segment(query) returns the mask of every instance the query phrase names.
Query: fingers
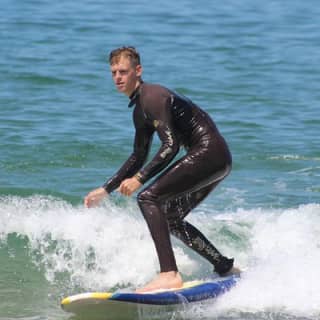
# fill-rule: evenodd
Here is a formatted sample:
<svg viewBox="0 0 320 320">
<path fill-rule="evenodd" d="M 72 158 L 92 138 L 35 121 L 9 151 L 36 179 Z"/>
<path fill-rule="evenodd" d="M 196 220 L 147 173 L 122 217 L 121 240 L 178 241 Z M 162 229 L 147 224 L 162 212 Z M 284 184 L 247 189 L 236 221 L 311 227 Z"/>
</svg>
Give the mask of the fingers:
<svg viewBox="0 0 320 320">
<path fill-rule="evenodd" d="M 133 178 L 125 179 L 120 185 L 118 189 L 118 191 L 122 194 L 126 196 L 130 196 L 138 189 L 143 185 L 134 177 Z"/>
<path fill-rule="evenodd" d="M 94 190 L 89 193 L 84 199 L 84 206 L 88 208 L 93 207 L 99 204 L 100 201 L 108 194 L 104 188 L 100 187 L 100 188 Z M 141 187 L 142 184 L 135 178 L 128 178 L 130 179 L 125 179 L 120 185 L 117 191 L 126 196 L 131 196 L 137 189 Z"/>
<path fill-rule="evenodd" d="M 118 191 L 122 194 L 126 196 L 130 196 L 133 192 L 131 189 L 130 184 L 127 180 L 124 180 L 121 184 L 119 188 L 118 187 Z"/>
<path fill-rule="evenodd" d="M 106 190 L 103 188 L 98 188 L 98 189 L 91 191 L 84 199 L 84 203 L 85 207 L 89 208 L 95 206 L 99 204 L 99 203 L 107 194 Z"/>
<path fill-rule="evenodd" d="M 87 208 L 90 208 L 96 206 L 98 204 L 98 200 L 97 202 L 96 198 L 92 197 L 89 197 L 85 199 L 85 203 L 84 203 Z"/>
<path fill-rule="evenodd" d="M 94 197 L 89 194 L 89 195 L 85 197 L 84 202 L 85 207 L 89 208 L 93 206 L 94 206 L 94 205 L 96 201 L 95 197 Z"/>
</svg>

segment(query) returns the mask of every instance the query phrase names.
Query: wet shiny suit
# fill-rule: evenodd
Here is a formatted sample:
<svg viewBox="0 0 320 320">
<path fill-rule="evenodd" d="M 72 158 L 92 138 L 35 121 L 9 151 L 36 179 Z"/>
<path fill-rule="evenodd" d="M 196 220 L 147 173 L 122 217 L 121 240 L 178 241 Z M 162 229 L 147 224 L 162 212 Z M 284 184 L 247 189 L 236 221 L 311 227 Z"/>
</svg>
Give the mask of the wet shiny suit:
<svg viewBox="0 0 320 320">
<path fill-rule="evenodd" d="M 135 136 L 133 153 L 116 174 L 103 185 L 108 193 L 116 189 L 124 179 L 135 176 L 142 184 L 159 174 L 151 184 L 138 194 L 138 203 L 147 223 L 154 242 L 159 259 L 161 272 L 178 271 L 170 239 L 170 233 L 182 241 L 191 248 L 214 265 L 214 270 L 221 275 L 227 272 L 233 267 L 233 259 L 226 258 L 214 247 L 202 233 L 184 219 L 188 213 L 200 203 L 230 172 L 232 160 L 227 144 L 208 115 L 191 101 L 184 97 L 159 85 L 149 84 L 143 82 L 131 96 L 129 107 L 135 106 L 133 113 L 133 119 L 136 131 Z M 148 155 L 153 136 L 156 131 L 161 141 L 161 147 L 151 161 L 144 166 Z M 169 166 L 171 162 L 177 154 L 182 145 L 186 150 L 186 154 Z"/>
</svg>

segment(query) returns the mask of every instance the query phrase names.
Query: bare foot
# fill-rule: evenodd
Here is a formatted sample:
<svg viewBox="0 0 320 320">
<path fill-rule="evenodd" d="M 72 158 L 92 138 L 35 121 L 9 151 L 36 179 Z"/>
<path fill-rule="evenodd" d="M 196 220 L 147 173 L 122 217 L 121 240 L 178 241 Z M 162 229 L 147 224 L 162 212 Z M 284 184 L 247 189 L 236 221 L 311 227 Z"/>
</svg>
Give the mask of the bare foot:
<svg viewBox="0 0 320 320">
<path fill-rule="evenodd" d="M 161 273 L 155 278 L 145 286 L 136 290 L 136 293 L 145 293 L 162 289 L 166 290 L 167 289 L 178 289 L 182 287 L 183 286 L 183 282 L 179 272 L 173 271 L 169 271 L 171 272 L 163 272 Z"/>
</svg>

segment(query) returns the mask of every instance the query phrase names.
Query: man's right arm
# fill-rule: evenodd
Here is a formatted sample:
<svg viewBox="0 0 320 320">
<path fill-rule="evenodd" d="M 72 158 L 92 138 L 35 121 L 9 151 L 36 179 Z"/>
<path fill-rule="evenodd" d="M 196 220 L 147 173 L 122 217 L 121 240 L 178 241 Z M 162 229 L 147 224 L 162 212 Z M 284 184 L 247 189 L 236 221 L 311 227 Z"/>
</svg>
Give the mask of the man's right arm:
<svg viewBox="0 0 320 320">
<path fill-rule="evenodd" d="M 102 187 L 106 190 L 107 193 L 110 193 L 119 187 L 121 183 L 124 179 L 129 178 L 135 175 L 141 168 L 145 162 L 147 158 L 149 151 L 152 139 L 153 132 L 149 129 L 145 128 L 141 128 L 136 130 L 134 142 L 134 151 L 114 176 L 109 179 Z"/>
<path fill-rule="evenodd" d="M 84 199 L 84 204 L 87 208 L 96 206 L 100 203 L 102 199 L 115 190 L 119 187 L 122 181 L 135 175 L 145 162 L 149 151 L 152 139 L 153 131 L 148 130 L 144 128 L 142 129 L 136 129 L 136 132 L 134 142 L 134 151 L 127 160 L 118 171 L 115 175 L 114 175 L 102 186 L 98 188 L 91 191 Z"/>
</svg>

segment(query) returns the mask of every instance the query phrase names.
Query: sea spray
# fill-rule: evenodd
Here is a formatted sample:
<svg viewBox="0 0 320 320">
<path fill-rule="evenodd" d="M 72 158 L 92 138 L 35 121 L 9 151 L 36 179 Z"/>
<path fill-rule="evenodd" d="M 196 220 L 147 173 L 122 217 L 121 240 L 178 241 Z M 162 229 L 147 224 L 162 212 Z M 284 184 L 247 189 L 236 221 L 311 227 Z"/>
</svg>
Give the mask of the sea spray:
<svg viewBox="0 0 320 320">
<path fill-rule="evenodd" d="M 7 237 L 12 234 L 27 239 L 27 244 L 26 248 L 33 263 L 43 270 L 47 281 L 52 283 L 61 278 L 71 282 L 71 287 L 77 288 L 98 290 L 131 286 L 135 287 L 143 284 L 154 276 L 158 269 L 158 263 L 153 244 L 149 232 L 136 204 L 129 200 L 120 207 L 107 200 L 98 208 L 87 209 L 81 205 L 73 206 L 61 200 L 50 197 L 34 196 L 28 198 L 10 197 L 0 198 L 1 208 L 1 227 L 0 231 L 2 242 L 6 241 Z M 177 258 L 182 264 L 187 274 L 191 274 L 190 269 L 196 265 L 181 248 L 175 248 Z"/>
<path fill-rule="evenodd" d="M 35 196 L 25 198 L 14 196 L 0 198 L 0 249 L 8 252 L 5 264 L 25 263 L 34 265 L 52 287 L 59 287 L 64 294 L 78 293 L 80 291 L 132 288 L 144 284 L 158 271 L 158 262 L 149 232 L 136 204 L 133 200 L 123 201 L 119 204 L 107 199 L 100 207 L 90 209 L 84 208 L 82 204 L 74 205 L 53 197 Z M 186 319 L 227 316 L 241 318 L 240 314 L 277 314 L 277 318 L 296 317 L 303 316 L 312 318 L 319 315 L 320 311 L 318 288 L 320 284 L 319 280 L 320 260 L 320 204 L 311 204 L 287 209 L 240 209 L 236 211 L 217 212 L 208 206 L 202 205 L 187 217 L 194 224 L 201 230 L 226 254 L 235 258 L 236 264 L 244 270 L 241 280 L 235 288 L 214 302 L 190 307 L 182 317 Z M 212 274 L 212 268 L 208 263 L 178 241 L 174 240 L 174 247 L 179 267 L 185 279 L 204 279 Z M 18 257 L 18 249 L 24 252 Z"/>
<path fill-rule="evenodd" d="M 214 304 L 207 307 L 205 314 L 210 314 L 210 318 L 216 316 L 230 314 L 236 310 L 241 310 L 243 319 L 247 315 L 260 314 L 276 319 L 289 318 L 297 318 L 312 319 L 320 316 L 320 297 L 319 293 L 320 279 L 319 275 L 320 265 L 320 204 L 315 204 L 301 205 L 297 208 L 280 210 L 257 210 L 239 211 L 232 215 L 236 221 L 245 221 L 251 225 L 250 249 L 247 253 L 248 257 L 248 264 L 237 286 Z"/>
</svg>

